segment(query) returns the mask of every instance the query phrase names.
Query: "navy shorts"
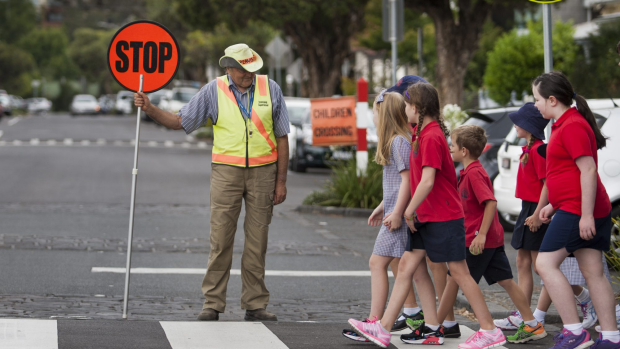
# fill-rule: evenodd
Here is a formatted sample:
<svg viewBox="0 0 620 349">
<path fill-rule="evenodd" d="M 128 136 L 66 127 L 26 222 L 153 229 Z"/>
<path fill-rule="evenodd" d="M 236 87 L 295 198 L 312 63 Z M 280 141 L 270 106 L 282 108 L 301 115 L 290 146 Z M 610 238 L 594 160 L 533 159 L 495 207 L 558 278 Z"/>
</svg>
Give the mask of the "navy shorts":
<svg viewBox="0 0 620 349">
<path fill-rule="evenodd" d="M 456 261 L 460 261 L 466 259 L 465 249 L 465 237 L 464 218 L 441 222 L 428 222 L 415 224 L 417 231 L 415 232 L 408 231 L 408 238 L 406 251 L 411 251 L 415 249 L 425 250 L 427 255 L 432 262 L 437 263 Z"/>
<path fill-rule="evenodd" d="M 605 252 L 610 249 L 611 227 L 612 227 L 611 217 L 611 213 L 603 218 L 595 219 L 596 235 L 592 240 L 584 240 L 580 237 L 579 224 L 581 216 L 561 210 L 558 210 L 554 216 L 545 235 L 543 242 L 540 248 L 540 252 L 552 252 L 565 248 L 569 254 L 583 248 L 589 248 L 599 250 Z"/>
<path fill-rule="evenodd" d="M 505 252 L 504 245 L 497 248 L 485 248 L 482 253 L 478 255 L 473 255 L 466 247 L 466 261 L 470 274 L 477 284 L 479 283 L 483 275 L 489 286 L 497 282 L 510 279 L 513 279 L 510 263 Z"/>
<path fill-rule="evenodd" d="M 525 223 L 526 218 L 533 215 L 537 207 L 538 203 L 522 200 L 522 209 L 515 225 L 511 242 L 511 246 L 515 249 L 521 249 L 535 251 L 539 250 L 545 235 L 547 229 L 549 225 L 547 224 L 542 224 L 536 232 L 531 232 L 529 228 Z"/>
</svg>

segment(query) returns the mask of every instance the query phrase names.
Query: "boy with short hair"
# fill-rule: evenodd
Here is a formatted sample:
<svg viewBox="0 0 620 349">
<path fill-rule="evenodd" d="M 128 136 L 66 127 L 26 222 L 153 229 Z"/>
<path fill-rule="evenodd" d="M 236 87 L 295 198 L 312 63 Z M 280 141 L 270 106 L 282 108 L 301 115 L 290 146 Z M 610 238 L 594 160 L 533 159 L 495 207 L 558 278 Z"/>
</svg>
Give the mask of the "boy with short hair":
<svg viewBox="0 0 620 349">
<path fill-rule="evenodd" d="M 504 231 L 498 219 L 497 204 L 490 179 L 478 159 L 487 143 L 485 130 L 478 126 L 472 125 L 464 125 L 452 131 L 450 151 L 454 161 L 463 163 L 464 167 L 461 171 L 458 183 L 458 188 L 465 215 L 465 222 L 467 254 L 466 261 L 471 275 L 478 284 L 483 275 L 489 285 L 497 283 L 505 289 L 519 311 L 524 320 L 514 335 L 505 337 L 510 343 L 521 343 L 544 338 L 547 334 L 542 324 L 534 318 L 525 295 L 514 281 L 510 265 L 504 250 Z M 438 317 L 440 321 L 448 317 L 453 321 L 444 321 L 445 332 L 450 332 L 450 327 L 459 325 L 454 321 L 453 308 L 458 291 L 458 285 L 449 275 L 447 285 L 439 306 Z M 413 321 L 409 322 L 414 325 Z"/>
</svg>

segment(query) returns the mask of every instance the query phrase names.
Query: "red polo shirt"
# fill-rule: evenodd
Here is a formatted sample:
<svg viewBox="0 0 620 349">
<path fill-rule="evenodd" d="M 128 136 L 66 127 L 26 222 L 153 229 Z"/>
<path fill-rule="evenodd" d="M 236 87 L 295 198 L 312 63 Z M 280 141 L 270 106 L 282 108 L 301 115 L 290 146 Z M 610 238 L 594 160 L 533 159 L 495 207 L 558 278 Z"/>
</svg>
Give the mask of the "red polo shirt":
<svg viewBox="0 0 620 349">
<path fill-rule="evenodd" d="M 489 200 L 497 201 L 494 196 L 492 183 L 485 170 L 478 160 L 477 160 L 468 165 L 466 169 L 460 171 L 460 178 L 458 184 L 458 188 L 464 212 L 465 219 L 466 241 L 466 246 L 469 247 L 479 231 L 483 220 L 485 207 L 485 202 Z M 484 248 L 496 248 L 504 245 L 504 231 L 499 221 L 497 210 L 495 210 L 494 217 L 490 226 L 487 234 Z"/>
<path fill-rule="evenodd" d="M 445 136 L 437 122 L 433 121 L 426 126 L 420 133 L 418 151 L 414 151 L 413 146 L 410 157 L 411 193 L 412 197 L 421 180 L 423 167 L 428 166 L 437 169 L 436 173 L 433 188 L 425 200 L 421 203 L 416 212 L 420 222 L 440 222 L 463 218 L 464 216 L 460 200 L 458 196 L 456 176 L 452 159 Z"/>
<path fill-rule="evenodd" d="M 574 214 L 581 215 L 582 193 L 580 179 L 581 173 L 575 162 L 579 156 L 591 156 L 598 167 L 596 139 L 590 126 L 582 115 L 574 108 L 570 108 L 552 125 L 552 131 L 547 149 L 547 186 L 549 194 L 549 201 L 555 209 L 560 209 Z M 595 218 L 603 218 L 611 212 L 610 200 L 597 172 L 597 183 L 595 204 L 593 213 Z"/>
<path fill-rule="evenodd" d="M 533 202 L 538 202 L 540 198 L 540 194 L 544 185 L 543 179 L 546 179 L 546 159 L 538 154 L 537 149 L 539 146 L 544 144 L 544 142 L 540 140 L 536 140 L 533 145 L 529 150 L 528 155 L 528 161 L 525 165 L 519 163 L 516 188 L 516 197 L 522 200 Z M 522 158 L 528 147 L 522 147 L 523 153 L 520 158 Z"/>
</svg>

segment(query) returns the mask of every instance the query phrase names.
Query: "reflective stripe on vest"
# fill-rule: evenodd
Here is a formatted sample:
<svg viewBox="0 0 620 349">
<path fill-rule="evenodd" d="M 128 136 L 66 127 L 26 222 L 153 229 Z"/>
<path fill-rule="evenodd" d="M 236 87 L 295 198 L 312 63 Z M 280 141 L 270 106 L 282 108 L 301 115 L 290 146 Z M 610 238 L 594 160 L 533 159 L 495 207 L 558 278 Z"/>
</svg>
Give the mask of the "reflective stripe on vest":
<svg viewBox="0 0 620 349">
<path fill-rule="evenodd" d="M 254 101 L 252 105 L 251 120 L 244 120 L 234 95 L 230 88 L 227 75 L 217 78 L 218 112 L 217 124 L 213 125 L 214 141 L 212 153 L 212 162 L 243 167 L 254 167 L 269 164 L 277 161 L 277 143 L 273 129 L 272 105 L 267 76 L 263 75 L 256 75 Z"/>
</svg>

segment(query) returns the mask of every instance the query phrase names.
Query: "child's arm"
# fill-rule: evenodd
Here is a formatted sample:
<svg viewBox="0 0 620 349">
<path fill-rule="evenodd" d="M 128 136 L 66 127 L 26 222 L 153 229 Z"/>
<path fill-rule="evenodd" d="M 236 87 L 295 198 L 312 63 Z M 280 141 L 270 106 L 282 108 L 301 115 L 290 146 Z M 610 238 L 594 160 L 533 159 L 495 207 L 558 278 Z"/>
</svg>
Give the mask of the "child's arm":
<svg viewBox="0 0 620 349">
<path fill-rule="evenodd" d="M 525 224 L 528 225 L 531 232 L 535 232 L 539 229 L 543 222 L 540 219 L 540 213 L 543 208 L 549 203 L 548 198 L 548 192 L 546 184 L 546 179 L 542 179 L 544 183 L 543 187 L 540 194 L 540 198 L 537 207 L 535 211 L 531 216 L 526 218 Z"/>
<path fill-rule="evenodd" d="M 380 204 L 373 211 L 369 217 L 368 221 L 368 225 L 373 226 L 377 226 L 381 224 L 381 222 L 383 215 L 384 210 L 384 206 L 383 199 Z"/>
<path fill-rule="evenodd" d="M 497 202 L 493 200 L 486 200 L 485 203 L 485 208 L 483 217 L 482 222 L 477 235 L 472 242 L 469 249 L 472 254 L 477 255 L 483 252 L 486 240 L 486 236 L 494 218 L 497 206 Z"/>
<path fill-rule="evenodd" d="M 579 224 L 581 238 L 585 240 L 590 240 L 596 235 L 596 231 L 593 213 L 595 204 L 597 183 L 597 167 L 592 156 L 581 156 L 576 159 L 576 163 L 581 173 L 581 193 L 582 197 L 581 218 Z"/>
<path fill-rule="evenodd" d="M 416 188 L 415 192 L 409 204 L 405 210 L 404 215 L 406 219 L 407 224 L 412 231 L 416 231 L 414 226 L 414 222 L 415 218 L 412 218 L 415 212 L 419 206 L 421 204 L 431 191 L 434 185 L 435 175 L 437 170 L 434 168 L 429 166 L 425 166 L 422 170 L 422 176 L 420 182 Z"/>
<path fill-rule="evenodd" d="M 399 189 L 397 200 L 393 211 L 387 214 L 384 220 L 384 224 L 389 227 L 390 231 L 392 231 L 400 228 L 402 224 L 403 211 L 404 211 L 410 198 L 410 183 L 409 170 L 404 170 L 400 172 L 401 178 L 401 183 Z"/>
</svg>

